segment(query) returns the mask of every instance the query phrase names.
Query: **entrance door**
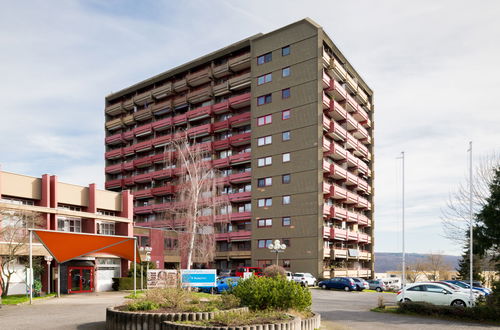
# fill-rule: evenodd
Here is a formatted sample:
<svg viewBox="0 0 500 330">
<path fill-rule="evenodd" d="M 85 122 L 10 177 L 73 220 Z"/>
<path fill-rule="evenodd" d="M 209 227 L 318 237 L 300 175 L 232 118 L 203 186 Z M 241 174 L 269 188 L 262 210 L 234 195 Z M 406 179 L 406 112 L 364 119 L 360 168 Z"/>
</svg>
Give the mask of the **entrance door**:
<svg viewBox="0 0 500 330">
<path fill-rule="evenodd" d="M 91 292 L 93 291 L 93 284 L 94 276 L 93 271 L 94 273 L 93 267 L 68 267 L 68 293 Z"/>
</svg>

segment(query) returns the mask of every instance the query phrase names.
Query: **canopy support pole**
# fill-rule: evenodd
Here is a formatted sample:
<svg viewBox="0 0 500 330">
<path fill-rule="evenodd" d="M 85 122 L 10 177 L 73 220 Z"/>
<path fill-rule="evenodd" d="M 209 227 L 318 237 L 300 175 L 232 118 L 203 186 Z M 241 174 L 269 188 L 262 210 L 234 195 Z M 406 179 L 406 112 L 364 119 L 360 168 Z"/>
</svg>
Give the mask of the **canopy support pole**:
<svg viewBox="0 0 500 330">
<path fill-rule="evenodd" d="M 136 252 L 137 238 L 134 237 L 134 258 L 133 262 L 134 270 L 133 283 L 134 293 L 134 297 L 136 294 L 136 270 L 137 266 L 136 257 Z"/>
<path fill-rule="evenodd" d="M 60 268 L 60 264 L 58 261 L 57 268 L 57 297 L 60 298 L 60 281 L 61 283 L 60 279 L 61 273 Z"/>
<path fill-rule="evenodd" d="M 29 272 L 28 276 L 29 290 L 30 295 L 29 300 L 31 305 L 32 304 L 33 294 L 32 295 L 33 285 L 33 272 L 32 253 L 32 242 L 33 234 L 32 230 L 29 230 Z"/>
</svg>

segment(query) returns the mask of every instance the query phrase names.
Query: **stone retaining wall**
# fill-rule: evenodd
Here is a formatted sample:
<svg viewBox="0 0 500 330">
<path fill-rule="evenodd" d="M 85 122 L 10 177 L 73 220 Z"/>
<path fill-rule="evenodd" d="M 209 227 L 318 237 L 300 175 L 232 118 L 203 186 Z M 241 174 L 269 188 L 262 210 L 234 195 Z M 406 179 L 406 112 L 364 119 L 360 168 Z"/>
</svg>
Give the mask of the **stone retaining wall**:
<svg viewBox="0 0 500 330">
<path fill-rule="evenodd" d="M 120 311 L 113 307 L 109 307 L 106 312 L 106 330 L 127 330 L 131 329 L 136 330 L 162 330 L 162 322 L 169 321 L 191 321 L 212 319 L 216 315 L 228 312 L 244 312 L 249 311 L 247 307 L 238 308 L 225 311 L 190 313 L 154 313 L 138 312 Z"/>
</svg>

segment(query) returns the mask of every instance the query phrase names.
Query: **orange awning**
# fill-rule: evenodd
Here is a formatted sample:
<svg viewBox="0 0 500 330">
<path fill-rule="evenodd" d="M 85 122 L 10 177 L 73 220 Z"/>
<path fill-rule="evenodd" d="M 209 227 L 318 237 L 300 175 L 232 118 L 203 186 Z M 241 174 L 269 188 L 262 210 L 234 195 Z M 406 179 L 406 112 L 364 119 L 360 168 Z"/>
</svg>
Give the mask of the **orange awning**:
<svg viewBox="0 0 500 330">
<path fill-rule="evenodd" d="M 105 253 L 117 256 L 134 262 L 134 237 L 101 235 L 80 233 L 74 233 L 58 231 L 40 230 L 32 230 L 51 255 L 55 258 L 57 262 L 62 263 L 72 259 L 97 253 Z M 140 256 L 136 248 L 136 262 L 140 263 Z"/>
</svg>

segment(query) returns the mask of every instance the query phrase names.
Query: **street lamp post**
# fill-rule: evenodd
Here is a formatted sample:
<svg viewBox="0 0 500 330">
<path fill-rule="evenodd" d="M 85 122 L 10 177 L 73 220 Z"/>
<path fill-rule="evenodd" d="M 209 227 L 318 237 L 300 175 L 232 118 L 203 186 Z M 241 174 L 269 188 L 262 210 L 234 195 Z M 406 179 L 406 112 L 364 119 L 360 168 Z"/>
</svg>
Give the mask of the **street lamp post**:
<svg viewBox="0 0 500 330">
<path fill-rule="evenodd" d="M 285 251 L 287 247 L 286 245 L 281 243 L 279 240 L 275 240 L 273 244 L 272 242 L 268 247 L 270 251 L 276 253 L 276 265 L 279 265 L 279 253 L 285 252 Z"/>
<path fill-rule="evenodd" d="M 51 262 L 53 259 L 53 257 L 49 255 L 48 256 L 44 256 L 44 259 L 47 263 L 47 270 L 48 274 L 46 275 L 48 276 L 47 283 L 47 294 L 50 294 L 50 268 Z"/>
</svg>

